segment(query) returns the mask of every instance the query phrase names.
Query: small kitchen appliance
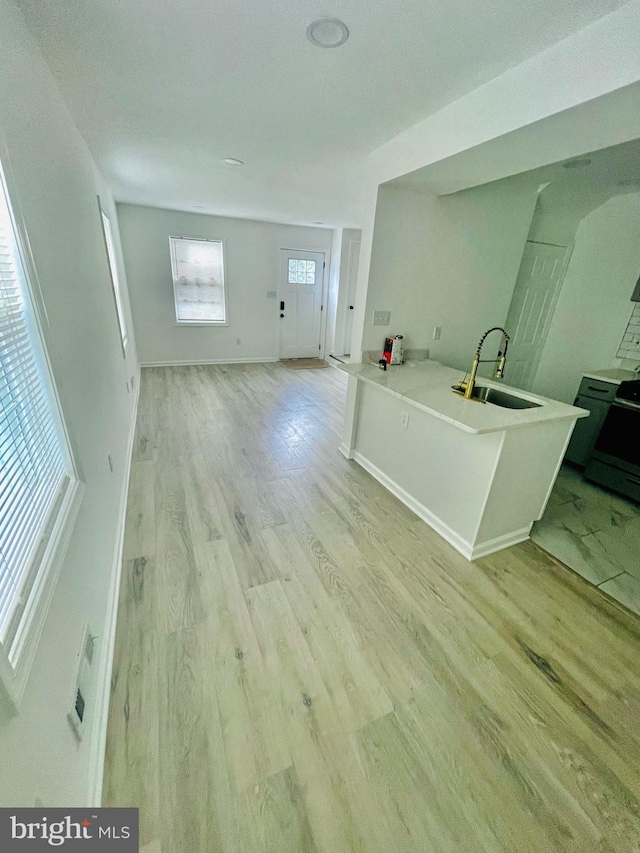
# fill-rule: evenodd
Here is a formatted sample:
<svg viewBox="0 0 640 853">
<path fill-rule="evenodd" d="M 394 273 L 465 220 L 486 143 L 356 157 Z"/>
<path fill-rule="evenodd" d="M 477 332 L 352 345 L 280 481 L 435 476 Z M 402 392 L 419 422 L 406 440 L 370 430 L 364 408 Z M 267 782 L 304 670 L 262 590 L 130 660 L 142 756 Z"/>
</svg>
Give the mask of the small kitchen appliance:
<svg viewBox="0 0 640 853">
<path fill-rule="evenodd" d="M 396 335 L 393 337 L 387 337 L 385 340 L 382 359 L 389 365 L 403 364 L 403 335 Z"/>
</svg>

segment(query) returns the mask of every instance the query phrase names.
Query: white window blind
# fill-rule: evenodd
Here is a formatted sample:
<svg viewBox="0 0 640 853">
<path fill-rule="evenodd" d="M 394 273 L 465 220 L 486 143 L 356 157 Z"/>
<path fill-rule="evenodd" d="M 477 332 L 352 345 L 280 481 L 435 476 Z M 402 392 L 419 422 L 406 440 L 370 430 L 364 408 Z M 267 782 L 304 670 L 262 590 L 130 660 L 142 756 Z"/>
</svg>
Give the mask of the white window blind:
<svg viewBox="0 0 640 853">
<path fill-rule="evenodd" d="M 9 656 L 12 642 L 29 598 L 29 593 L 37 574 L 48 537 L 70 481 L 70 466 L 61 434 L 47 367 L 32 306 L 3 175 L 0 170 L 0 642 Z"/>
<path fill-rule="evenodd" d="M 170 237 L 170 245 L 176 316 L 177 323 L 226 324 L 227 320 L 223 249 L 223 241 L 199 239 Z"/>
</svg>

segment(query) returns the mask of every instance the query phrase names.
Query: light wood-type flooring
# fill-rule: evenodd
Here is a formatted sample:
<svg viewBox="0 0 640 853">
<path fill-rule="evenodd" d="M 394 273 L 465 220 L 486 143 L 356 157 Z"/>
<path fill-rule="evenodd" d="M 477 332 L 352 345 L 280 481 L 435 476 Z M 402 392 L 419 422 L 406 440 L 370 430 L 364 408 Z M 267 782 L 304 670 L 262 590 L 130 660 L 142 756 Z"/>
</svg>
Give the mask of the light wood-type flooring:
<svg viewBox="0 0 640 853">
<path fill-rule="evenodd" d="M 480 853 L 484 851 L 606 853 L 640 852 L 640 620 L 528 542 L 470 564 L 353 462 L 338 453 L 346 378 L 336 370 L 296 371 L 270 364 L 144 369 L 130 488 L 107 750 L 104 805 L 139 805 L 143 848 L 148 853 Z"/>
</svg>

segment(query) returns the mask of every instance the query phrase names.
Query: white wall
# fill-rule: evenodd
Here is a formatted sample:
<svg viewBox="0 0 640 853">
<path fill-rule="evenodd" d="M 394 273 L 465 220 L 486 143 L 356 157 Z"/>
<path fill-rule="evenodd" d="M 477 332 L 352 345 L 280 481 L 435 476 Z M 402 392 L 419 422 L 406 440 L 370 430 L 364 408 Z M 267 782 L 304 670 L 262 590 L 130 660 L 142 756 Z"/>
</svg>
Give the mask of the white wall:
<svg viewBox="0 0 640 853">
<path fill-rule="evenodd" d="M 449 365 L 467 369 L 480 337 L 490 327 L 505 321 L 536 201 L 536 191 L 513 179 L 440 198 L 427 194 L 390 186 L 380 187 L 375 224 L 366 310 L 363 350 L 382 349 L 384 337 L 391 333 L 404 334 L 406 348 L 429 348 L 430 357 Z M 373 310 L 391 310 L 391 323 L 388 327 L 372 325 Z M 442 326 L 441 340 L 432 340 L 434 326 Z"/>
<path fill-rule="evenodd" d="M 586 216 L 613 196 L 620 193 L 619 187 L 607 185 L 593 184 L 585 176 L 585 180 L 554 180 L 539 194 L 528 239 L 532 241 L 545 242 L 570 247 L 572 246 L 580 223 Z"/>
<path fill-rule="evenodd" d="M 633 306 L 630 299 L 640 268 L 640 194 L 634 193 L 614 197 L 585 217 L 577 229 L 574 247 L 532 389 L 536 393 L 572 403 L 583 372 L 617 366 L 635 367 L 635 363 L 624 363 L 615 357 Z"/>
<path fill-rule="evenodd" d="M 86 620 L 97 637 L 98 655 L 93 667 L 95 677 L 104 661 L 107 611 L 125 480 L 128 438 L 134 415 L 134 394 L 127 394 L 125 382 L 137 369 L 134 341 L 123 359 L 96 199 L 99 193 L 115 227 L 117 223 L 113 201 L 68 113 L 48 69 L 25 28 L 21 16 L 8 0 L 0 0 L 0 126 L 4 129 L 9 162 L 5 162 L 13 202 L 25 222 L 49 319 L 46 341 L 74 448 L 87 488 L 18 716 L 0 721 L 0 805 L 32 806 L 37 796 L 47 805 L 82 805 L 88 801 L 92 771 L 99 770 L 95 690 L 88 696 L 86 737 L 79 745 L 66 718 L 71 705 L 78 649 Z M 116 470 L 110 474 L 106 452 L 112 452 Z"/>
<path fill-rule="evenodd" d="M 329 266 L 332 232 L 327 229 L 292 226 L 249 220 L 218 217 L 131 205 L 117 205 L 139 356 L 142 364 L 275 359 L 279 358 L 279 304 L 277 299 L 267 298 L 267 292 L 278 290 L 279 248 L 325 250 Z M 229 326 L 215 327 L 176 326 L 169 248 L 169 236 L 224 239 L 225 243 Z"/>
</svg>

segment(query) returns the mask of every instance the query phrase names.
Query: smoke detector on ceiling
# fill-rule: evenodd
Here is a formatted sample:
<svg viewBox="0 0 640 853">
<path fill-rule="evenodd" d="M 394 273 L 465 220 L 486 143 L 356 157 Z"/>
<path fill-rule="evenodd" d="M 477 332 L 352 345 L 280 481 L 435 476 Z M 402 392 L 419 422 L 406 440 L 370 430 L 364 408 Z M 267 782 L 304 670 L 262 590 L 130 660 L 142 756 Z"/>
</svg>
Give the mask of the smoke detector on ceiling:
<svg viewBox="0 0 640 853">
<path fill-rule="evenodd" d="M 309 41 L 315 46 L 325 48 L 335 48 L 344 44 L 349 39 L 349 31 L 346 25 L 340 19 L 326 17 L 315 20 L 307 27 L 306 34 Z"/>
</svg>

